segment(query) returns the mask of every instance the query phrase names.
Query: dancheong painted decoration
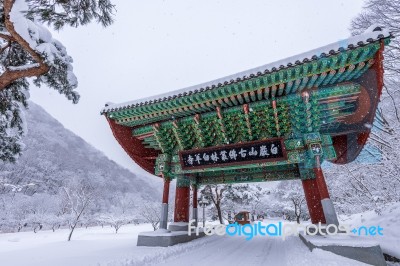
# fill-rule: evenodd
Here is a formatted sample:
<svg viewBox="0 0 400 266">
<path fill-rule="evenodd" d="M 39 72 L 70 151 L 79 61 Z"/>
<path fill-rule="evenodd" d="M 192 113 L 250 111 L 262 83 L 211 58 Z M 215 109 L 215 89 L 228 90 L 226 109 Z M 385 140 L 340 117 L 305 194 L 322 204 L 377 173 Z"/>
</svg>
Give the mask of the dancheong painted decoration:
<svg viewBox="0 0 400 266">
<path fill-rule="evenodd" d="M 202 169 L 205 171 L 205 168 L 210 167 L 234 165 L 242 165 L 246 163 L 273 161 L 277 161 L 287 159 L 285 149 L 284 151 L 283 139 L 270 139 L 270 140 L 251 142 L 247 142 L 243 144 L 239 144 L 227 145 L 202 149 L 196 149 L 179 152 L 181 165 L 183 170 Z"/>
<path fill-rule="evenodd" d="M 190 185 L 194 188 L 193 207 L 197 208 L 197 186 L 212 184 L 297 179 L 302 180 L 312 222 L 338 223 L 321 169 L 321 163 L 326 160 L 338 164 L 347 164 L 357 157 L 368 139 L 383 86 L 383 49 L 390 41 L 392 35 L 379 26 L 369 32 L 316 49 L 306 53 L 206 83 L 165 94 L 120 104 L 108 105 L 101 112 L 107 119 L 115 137 L 130 157 L 145 170 L 164 179 L 163 216 L 161 227 L 166 228 L 166 213 L 170 180 L 177 178 L 176 199 L 174 217 L 174 222 L 189 222 Z"/>
</svg>

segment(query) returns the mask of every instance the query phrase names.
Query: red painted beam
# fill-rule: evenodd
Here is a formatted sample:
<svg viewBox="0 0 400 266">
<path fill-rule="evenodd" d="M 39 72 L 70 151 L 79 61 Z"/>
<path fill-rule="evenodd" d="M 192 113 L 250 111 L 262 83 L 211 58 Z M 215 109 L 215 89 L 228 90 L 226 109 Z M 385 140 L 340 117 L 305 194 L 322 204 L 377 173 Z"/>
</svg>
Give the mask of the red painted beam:
<svg viewBox="0 0 400 266">
<path fill-rule="evenodd" d="M 117 124 L 115 121 L 107 117 L 106 117 L 115 138 L 121 146 L 130 157 L 134 161 L 142 168 L 151 174 L 154 174 L 155 160 L 154 158 L 158 157 L 159 152 L 153 149 L 145 148 L 141 140 L 132 136 L 132 130 L 133 128 Z"/>
</svg>

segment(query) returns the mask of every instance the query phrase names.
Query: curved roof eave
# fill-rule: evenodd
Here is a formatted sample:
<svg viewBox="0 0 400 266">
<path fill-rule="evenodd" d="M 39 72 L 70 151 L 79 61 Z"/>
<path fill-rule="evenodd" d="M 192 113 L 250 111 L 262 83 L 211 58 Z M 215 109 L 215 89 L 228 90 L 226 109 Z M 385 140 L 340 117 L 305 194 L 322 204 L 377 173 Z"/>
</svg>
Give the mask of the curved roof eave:
<svg viewBox="0 0 400 266">
<path fill-rule="evenodd" d="M 245 79 L 250 77 L 259 73 L 273 72 L 279 70 L 287 68 L 307 62 L 313 61 L 325 56 L 328 54 L 335 54 L 342 51 L 355 48 L 364 45 L 368 43 L 377 41 L 385 38 L 392 37 L 390 32 L 379 27 L 374 27 L 374 29 L 360 35 L 353 36 L 349 38 L 314 49 L 304 53 L 293 56 L 277 61 L 258 67 L 221 78 L 204 83 L 165 93 L 144 98 L 117 104 L 107 104 L 101 111 L 101 115 L 110 111 L 117 111 L 136 106 L 146 104 L 155 100 L 159 102 L 165 100 L 165 98 L 175 97 L 179 95 L 190 93 L 196 93 L 201 91 L 208 87 L 217 87 L 232 80 Z"/>
</svg>

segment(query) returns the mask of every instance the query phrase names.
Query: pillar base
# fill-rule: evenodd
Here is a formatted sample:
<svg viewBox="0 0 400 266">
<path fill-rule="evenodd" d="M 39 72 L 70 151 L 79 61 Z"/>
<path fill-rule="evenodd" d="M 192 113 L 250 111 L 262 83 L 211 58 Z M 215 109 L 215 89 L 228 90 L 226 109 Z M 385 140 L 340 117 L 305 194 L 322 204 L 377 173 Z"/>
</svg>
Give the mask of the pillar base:
<svg viewBox="0 0 400 266">
<path fill-rule="evenodd" d="M 328 198 L 321 200 L 322 207 L 326 222 L 326 224 L 334 224 L 337 226 L 339 226 L 338 218 L 337 217 L 332 200 Z"/>
<path fill-rule="evenodd" d="M 194 225 L 197 226 L 198 224 L 198 210 L 197 208 L 193 208 L 192 211 L 192 219 L 196 220 L 195 221 Z"/>
<path fill-rule="evenodd" d="M 173 222 L 169 224 L 168 229 L 168 230 L 173 231 L 185 231 L 187 234 L 188 230 L 189 223 L 185 222 Z"/>
<path fill-rule="evenodd" d="M 168 217 L 168 203 L 162 203 L 161 210 L 161 216 L 160 225 L 160 229 L 167 229 Z"/>
<path fill-rule="evenodd" d="M 187 231 L 175 232 L 169 232 L 165 230 L 158 230 L 153 232 L 145 232 L 139 233 L 138 237 L 137 246 L 144 246 L 155 247 L 157 246 L 162 247 L 166 247 L 171 246 L 176 244 L 188 242 L 201 237 L 205 236 L 204 232 L 200 231 L 198 236 L 196 233 L 193 233 L 189 236 Z"/>
<path fill-rule="evenodd" d="M 343 235 L 329 236 L 331 237 L 321 236 L 309 236 L 302 234 L 298 234 L 303 243 L 312 251 L 316 248 L 328 251 L 341 256 L 368 264 L 368 265 L 387 266 L 380 246 L 376 241 L 370 240 L 359 240 L 356 236 Z"/>
</svg>

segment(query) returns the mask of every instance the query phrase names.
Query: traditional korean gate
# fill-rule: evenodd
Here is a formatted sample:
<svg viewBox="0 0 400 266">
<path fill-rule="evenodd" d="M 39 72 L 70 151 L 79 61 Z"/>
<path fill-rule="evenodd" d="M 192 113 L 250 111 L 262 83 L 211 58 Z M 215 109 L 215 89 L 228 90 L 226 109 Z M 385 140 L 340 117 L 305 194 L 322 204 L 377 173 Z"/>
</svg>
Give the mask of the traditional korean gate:
<svg viewBox="0 0 400 266">
<path fill-rule="evenodd" d="M 350 162 L 356 158 L 367 141 L 383 85 L 382 50 L 390 41 L 390 33 L 378 29 L 319 49 L 324 53 L 316 54 L 315 50 L 290 59 L 274 63 L 204 84 L 148 99 L 104 107 L 103 111 L 117 140 L 134 161 L 147 171 L 164 178 L 164 190 L 161 228 L 167 228 L 169 181 L 177 178 L 174 222 L 189 222 L 189 210 L 190 186 L 193 186 L 193 213 L 197 218 L 197 187 L 206 184 L 214 184 L 296 179 L 301 178 L 312 222 L 334 224 L 338 223 L 321 168 L 321 163 L 326 160 L 342 164 Z"/>
</svg>

